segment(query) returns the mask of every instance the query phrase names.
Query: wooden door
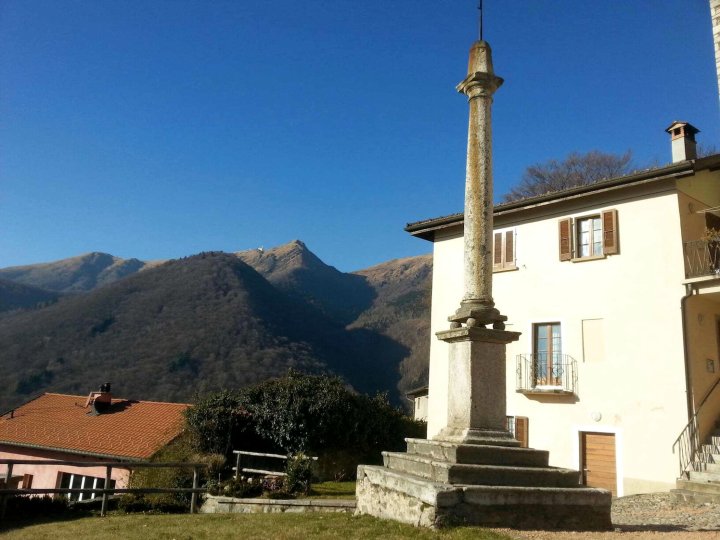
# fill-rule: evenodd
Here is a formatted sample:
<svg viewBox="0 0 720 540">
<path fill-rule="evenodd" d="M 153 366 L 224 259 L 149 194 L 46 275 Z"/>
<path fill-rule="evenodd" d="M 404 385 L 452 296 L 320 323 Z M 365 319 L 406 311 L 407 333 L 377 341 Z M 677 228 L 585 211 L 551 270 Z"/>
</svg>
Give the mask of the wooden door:
<svg viewBox="0 0 720 540">
<path fill-rule="evenodd" d="M 588 432 L 581 432 L 581 456 L 583 484 L 588 486 L 606 489 L 612 492 L 613 496 L 617 496 L 616 454 L 615 434 Z"/>
</svg>

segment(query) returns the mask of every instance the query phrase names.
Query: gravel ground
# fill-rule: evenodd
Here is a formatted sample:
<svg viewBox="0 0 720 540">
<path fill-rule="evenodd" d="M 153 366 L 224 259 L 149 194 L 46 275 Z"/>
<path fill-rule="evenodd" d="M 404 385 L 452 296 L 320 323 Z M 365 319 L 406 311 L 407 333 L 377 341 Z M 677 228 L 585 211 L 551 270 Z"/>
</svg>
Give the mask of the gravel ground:
<svg viewBox="0 0 720 540">
<path fill-rule="evenodd" d="M 716 503 L 697 504 L 673 501 L 669 493 L 654 493 L 617 498 L 613 500 L 612 509 L 613 532 L 566 532 L 498 530 L 517 539 L 530 539 L 534 540 L 557 539 L 625 540 L 642 539 L 664 540 L 677 539 L 689 540 L 694 539 L 720 539 L 720 504 Z"/>
</svg>

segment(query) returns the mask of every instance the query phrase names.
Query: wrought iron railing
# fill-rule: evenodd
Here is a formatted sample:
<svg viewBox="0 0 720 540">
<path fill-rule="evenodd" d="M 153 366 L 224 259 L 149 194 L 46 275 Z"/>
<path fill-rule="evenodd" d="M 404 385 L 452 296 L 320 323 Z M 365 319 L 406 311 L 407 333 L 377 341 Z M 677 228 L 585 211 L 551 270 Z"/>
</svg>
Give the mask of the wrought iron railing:
<svg viewBox="0 0 720 540">
<path fill-rule="evenodd" d="M 558 392 L 575 394 L 577 389 L 577 362 L 572 356 L 564 354 L 548 353 L 538 353 L 534 354 L 522 354 L 516 356 L 517 391 L 522 392 Z"/>
<path fill-rule="evenodd" d="M 694 458 L 701 447 L 699 428 L 699 415 L 702 411 L 703 406 L 710 396 L 720 385 L 720 378 L 718 378 L 699 403 L 695 413 L 673 444 L 672 449 L 673 453 L 677 453 L 679 460 L 679 465 L 680 477 L 688 477 L 691 469 Z"/>
<path fill-rule="evenodd" d="M 703 239 L 684 243 L 684 251 L 686 278 L 690 278 L 715 275 L 720 276 L 720 239 Z"/>
</svg>

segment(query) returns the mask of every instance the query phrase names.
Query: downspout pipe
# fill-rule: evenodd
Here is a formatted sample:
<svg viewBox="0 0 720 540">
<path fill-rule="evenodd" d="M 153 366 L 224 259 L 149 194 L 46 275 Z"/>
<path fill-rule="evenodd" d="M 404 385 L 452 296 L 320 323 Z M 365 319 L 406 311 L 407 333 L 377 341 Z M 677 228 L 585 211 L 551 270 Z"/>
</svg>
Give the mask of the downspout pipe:
<svg viewBox="0 0 720 540">
<path fill-rule="evenodd" d="M 685 375 L 686 395 L 688 422 L 691 421 L 694 415 L 694 407 L 692 390 L 691 371 L 689 348 L 688 328 L 687 320 L 687 302 L 691 297 L 695 295 L 695 289 L 692 284 L 686 284 L 686 293 L 681 299 L 681 311 L 682 331 Z"/>
</svg>

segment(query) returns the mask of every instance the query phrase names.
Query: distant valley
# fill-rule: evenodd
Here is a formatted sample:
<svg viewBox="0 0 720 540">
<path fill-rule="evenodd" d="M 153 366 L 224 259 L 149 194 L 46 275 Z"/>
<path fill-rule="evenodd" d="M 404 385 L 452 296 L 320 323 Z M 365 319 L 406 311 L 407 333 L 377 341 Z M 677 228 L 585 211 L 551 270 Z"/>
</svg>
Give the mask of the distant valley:
<svg viewBox="0 0 720 540">
<path fill-rule="evenodd" d="M 102 381 L 112 381 L 117 393 L 129 398 L 182 401 L 192 400 L 194 393 L 245 385 L 285 373 L 289 368 L 342 375 L 357 391 L 386 392 L 399 404 L 403 393 L 427 380 L 432 257 L 428 255 L 396 260 L 352 273 L 344 273 L 324 263 L 299 240 L 272 249 L 243 251 L 234 254 L 207 253 L 165 262 L 146 262 L 93 253 L 49 263 L 0 269 L 0 361 L 7 375 L 0 391 L 0 410 L 10 408 L 45 390 L 84 394 Z"/>
</svg>

